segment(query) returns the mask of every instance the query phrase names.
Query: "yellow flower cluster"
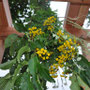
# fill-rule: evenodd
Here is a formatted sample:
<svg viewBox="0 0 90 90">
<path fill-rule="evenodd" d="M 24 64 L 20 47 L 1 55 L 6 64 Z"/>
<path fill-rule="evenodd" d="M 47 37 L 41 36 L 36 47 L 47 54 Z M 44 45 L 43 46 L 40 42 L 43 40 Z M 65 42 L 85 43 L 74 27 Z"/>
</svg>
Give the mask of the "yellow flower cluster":
<svg viewBox="0 0 90 90">
<path fill-rule="evenodd" d="M 57 33 L 57 37 L 58 35 L 59 37 L 58 41 L 61 42 L 64 40 L 62 37 L 64 34 L 60 29 Z"/>
<path fill-rule="evenodd" d="M 29 28 L 29 31 L 30 37 L 36 37 L 34 36 L 44 34 L 44 32 L 42 32 L 41 28 L 37 29 L 37 27 L 31 27 L 33 28 Z"/>
<path fill-rule="evenodd" d="M 51 31 L 55 28 L 51 25 L 50 26 L 49 25 L 47 29 L 50 31 Z"/>
<path fill-rule="evenodd" d="M 74 43 L 75 45 L 76 43 L 71 41 L 73 40 L 71 39 L 70 38 L 68 42 L 66 39 L 66 42 L 63 42 L 65 43 L 57 48 L 59 51 L 59 52 L 63 53 L 62 54 L 56 58 L 56 62 L 57 60 L 59 65 L 61 68 L 63 67 L 65 62 L 69 60 L 71 60 L 76 56 L 77 52 L 74 47 Z"/>
<path fill-rule="evenodd" d="M 58 64 L 54 64 L 50 66 L 49 71 L 50 74 L 52 78 L 57 78 L 58 77 L 57 73 L 58 69 Z"/>
<path fill-rule="evenodd" d="M 46 21 L 45 19 L 43 26 L 47 26 L 53 24 L 51 23 L 55 23 L 56 19 L 54 16 L 49 17 Z"/>
<path fill-rule="evenodd" d="M 55 23 L 56 19 L 54 16 L 49 17 L 46 21 L 45 19 L 43 26 L 48 26 L 48 28 L 47 29 L 51 31 L 55 28 L 53 27 L 52 23 Z"/>
<path fill-rule="evenodd" d="M 36 52 L 40 58 L 42 58 L 44 60 L 48 60 L 50 58 L 51 54 L 52 53 L 49 53 L 46 49 L 42 48 L 41 49 L 37 48 L 36 49 L 37 52 Z"/>
<path fill-rule="evenodd" d="M 57 34 L 59 37 L 65 34 L 60 30 L 57 32 Z"/>
</svg>

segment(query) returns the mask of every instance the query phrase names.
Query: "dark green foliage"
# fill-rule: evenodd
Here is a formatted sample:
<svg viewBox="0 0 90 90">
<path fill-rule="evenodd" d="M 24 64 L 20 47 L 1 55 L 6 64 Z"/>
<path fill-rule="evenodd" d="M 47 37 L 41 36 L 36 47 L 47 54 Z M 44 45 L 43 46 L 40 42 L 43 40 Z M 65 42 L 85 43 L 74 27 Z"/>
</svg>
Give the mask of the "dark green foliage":
<svg viewBox="0 0 90 90">
<path fill-rule="evenodd" d="M 71 90 L 81 90 L 79 84 L 77 80 L 77 78 L 74 74 L 71 78 L 70 76 L 71 83 L 72 81 L 71 87 L 70 85 Z"/>
<path fill-rule="evenodd" d="M 19 90 L 34 90 L 34 87 L 31 81 L 30 82 L 30 77 L 28 73 L 24 73 L 21 78 L 21 80 L 20 85 L 21 83 L 20 88 Z M 18 82 L 18 81 L 17 80 L 17 82 Z"/>
<path fill-rule="evenodd" d="M 9 0 L 9 3 L 12 17 L 13 21 L 16 21 L 21 22 L 19 18 L 22 17 L 20 18 L 25 17 L 26 14 L 27 16 L 27 12 L 28 6 L 27 8 L 28 2 L 28 0 Z"/>
<path fill-rule="evenodd" d="M 54 35 L 53 37 L 53 34 L 57 35 L 56 34 L 59 29 L 62 29 L 59 27 L 63 24 L 58 20 L 56 13 L 50 9 L 49 4 L 50 3 L 46 3 L 45 0 L 31 0 L 31 3 L 28 2 L 28 0 L 9 0 L 10 6 L 11 11 L 13 20 L 14 27 L 20 32 L 25 32 L 25 36 L 21 38 L 14 34 L 15 35 L 11 35 L 6 39 L 5 44 L 6 49 L 5 52 L 3 59 L 3 64 L 0 64 L 0 69 L 4 69 L 4 70 L 8 69 L 10 70 L 9 74 L 2 78 L 0 78 L 0 90 L 1 88 L 4 90 L 11 90 L 9 89 L 16 90 L 45 90 L 47 89 L 46 84 L 47 81 L 54 83 L 55 82 L 53 78 L 50 76 L 49 71 L 49 67 L 54 63 L 58 63 L 54 60 L 63 52 L 59 52 L 56 48 L 64 43 L 64 37 L 60 37 L 63 39 L 61 43 L 60 44 Z M 68 67 L 67 69 L 65 65 L 65 73 L 72 73 L 73 75 L 71 79 L 72 82 L 71 87 L 72 90 L 81 90 L 81 89 L 80 85 L 83 84 L 86 88 L 90 88 L 87 86 L 90 86 L 90 63 L 81 55 L 78 56 L 81 57 L 81 60 L 76 63 L 76 60 L 74 64 L 73 60 L 67 61 L 66 64 Z M 47 30 L 47 26 L 43 27 L 43 23 L 49 16 L 54 16 L 56 19 L 56 23 L 54 23 L 55 29 L 53 32 L 51 32 Z M 48 60 L 41 60 L 41 58 L 37 56 L 36 52 L 36 48 L 42 49 L 41 48 L 47 49 L 48 52 L 54 52 L 54 54 L 52 54 Z M 34 38 L 34 39 L 30 37 L 28 32 L 28 28 L 32 27 L 35 26 L 38 28 L 41 28 L 45 34 L 39 35 Z M 19 19 L 21 18 L 24 18 L 24 20 Z M 79 66 L 81 67 L 81 68 L 76 67 Z M 83 81 L 82 82 L 82 83 L 79 82 Z M 81 69 L 82 68 L 83 68 L 83 70 Z"/>
<path fill-rule="evenodd" d="M 90 87 L 90 62 L 88 62 L 88 61 L 84 56 L 80 55 L 78 56 L 82 58 L 81 59 L 78 63 L 84 70 L 82 71 L 81 69 L 80 73 L 80 76 L 83 81 Z"/>
</svg>

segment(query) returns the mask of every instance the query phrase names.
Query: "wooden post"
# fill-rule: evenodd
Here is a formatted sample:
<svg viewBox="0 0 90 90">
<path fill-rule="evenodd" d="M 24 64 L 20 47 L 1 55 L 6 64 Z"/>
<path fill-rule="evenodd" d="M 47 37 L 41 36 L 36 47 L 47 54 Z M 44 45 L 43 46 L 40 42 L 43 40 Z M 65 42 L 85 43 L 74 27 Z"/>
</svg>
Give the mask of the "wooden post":
<svg viewBox="0 0 90 90">
<path fill-rule="evenodd" d="M 4 52 L 4 40 L 0 40 L 0 62 L 1 64 Z"/>
<path fill-rule="evenodd" d="M 12 21 L 11 17 L 10 10 L 8 2 L 8 0 L 0 0 L 0 62 L 1 64 L 2 60 L 5 48 L 4 50 L 4 41 L 7 36 L 11 34 L 16 34 L 20 36 L 23 36 L 24 34 L 25 33 L 20 33 L 13 28 L 12 25 Z"/>
<path fill-rule="evenodd" d="M 90 0 L 50 0 L 53 1 L 58 1 L 65 2 L 69 2 L 75 4 L 76 4 L 79 5 L 77 4 L 82 5 L 89 5 L 90 7 Z M 45 0 L 47 1 L 49 0 Z"/>
<path fill-rule="evenodd" d="M 67 17 L 65 22 L 64 23 L 64 28 L 70 33 L 76 36 L 84 39 L 84 41 L 85 39 L 87 43 L 90 43 L 90 37 L 87 37 L 87 31 L 80 29 L 72 25 L 71 24 L 69 21 L 72 21 L 77 24 L 81 26 L 82 26 L 87 15 L 88 14 L 89 6 L 85 5 L 84 6 L 82 5 L 77 5 L 72 3 L 68 3 L 67 9 L 66 16 Z M 87 61 L 90 61 L 90 56 L 85 53 L 82 54 L 89 60 Z M 83 52 L 85 50 L 83 47 Z M 86 50 L 85 52 L 87 52 Z"/>
</svg>

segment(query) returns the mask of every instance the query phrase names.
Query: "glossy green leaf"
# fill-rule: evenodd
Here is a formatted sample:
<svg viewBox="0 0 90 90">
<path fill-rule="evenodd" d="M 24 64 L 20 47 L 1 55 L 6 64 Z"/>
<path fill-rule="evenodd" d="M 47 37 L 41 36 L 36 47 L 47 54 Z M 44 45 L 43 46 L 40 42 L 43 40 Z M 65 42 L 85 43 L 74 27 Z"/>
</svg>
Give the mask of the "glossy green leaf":
<svg viewBox="0 0 90 90">
<path fill-rule="evenodd" d="M 86 70 L 80 72 L 80 77 L 84 82 L 85 83 L 90 87 L 90 70 L 89 72 L 90 69 L 86 69 Z"/>
<path fill-rule="evenodd" d="M 71 83 L 71 87 L 70 85 L 71 90 L 81 90 L 77 79 L 75 75 L 71 76 L 73 77 L 70 77 Z"/>
<path fill-rule="evenodd" d="M 79 77 L 81 76 L 77 76 L 77 79 L 80 86 L 85 90 L 90 90 L 90 86 L 89 88 L 88 85 Z"/>
<path fill-rule="evenodd" d="M 80 66 L 82 66 L 80 67 L 84 69 L 80 71 L 80 77 L 84 82 L 85 84 L 86 82 L 86 85 L 90 86 L 90 62 L 88 62 L 88 61 L 83 55 L 79 55 L 79 57 L 82 59 L 76 63 Z"/>
<path fill-rule="evenodd" d="M 38 1 L 36 0 L 31 0 L 30 3 L 34 5 L 37 5 L 38 3 Z"/>
<path fill-rule="evenodd" d="M 5 85 L 3 90 L 9 90 L 13 88 L 13 85 L 12 80 L 8 80 L 7 84 Z"/>
<path fill-rule="evenodd" d="M 18 52 L 17 59 L 20 64 L 21 55 L 22 57 L 23 53 L 28 52 L 30 52 L 30 48 L 27 46 L 25 46 L 21 48 Z"/>
<path fill-rule="evenodd" d="M 0 78 L 0 85 L 7 79 L 9 79 L 11 77 L 10 74 L 5 75 L 7 76 L 1 77 Z"/>
<path fill-rule="evenodd" d="M 14 34 L 10 35 L 6 38 L 5 43 L 5 48 L 7 48 L 11 46 L 13 42 L 14 42 L 18 39 L 18 35 Z"/>
<path fill-rule="evenodd" d="M 30 75 L 29 77 L 28 73 L 24 73 L 21 79 L 21 84 L 20 82 L 21 86 L 20 84 L 20 90 L 34 90 L 34 88 L 32 82 L 30 80 Z"/>
<path fill-rule="evenodd" d="M 90 68 L 90 62 L 88 62 L 88 61 L 83 55 L 79 55 L 79 57 L 82 59 L 76 63 L 78 64 L 85 69 Z"/>
<path fill-rule="evenodd" d="M 35 57 L 34 53 L 31 57 L 30 61 L 29 62 L 29 69 L 31 76 L 32 74 L 33 80 L 33 84 L 36 86 L 34 87 L 38 89 L 36 90 L 42 90 L 39 82 L 37 79 L 37 76 L 39 75 L 36 74 L 38 67 L 37 68 L 38 63 L 38 59 L 36 55 Z"/>
<path fill-rule="evenodd" d="M 35 75 L 37 70 L 37 60 L 38 60 L 37 56 L 32 55 L 32 56 L 29 62 L 29 70 L 32 75 Z"/>
<path fill-rule="evenodd" d="M 44 79 L 50 82 L 56 82 L 54 80 L 50 75 L 48 69 L 47 69 L 43 66 L 39 64 L 38 63 L 38 68 L 40 76 Z"/>
<path fill-rule="evenodd" d="M 5 90 L 5 86 L 8 82 L 10 80 L 5 80 L 1 83 L 0 84 L 0 89 Z"/>
<path fill-rule="evenodd" d="M 0 89 L 5 90 L 10 90 L 12 85 L 13 84 L 9 82 L 11 82 L 11 76 L 12 75 L 8 74 L 4 77 L 0 78 Z"/>
<path fill-rule="evenodd" d="M 32 42 L 31 40 L 30 45 L 31 50 L 35 50 L 37 47 L 35 43 L 36 42 Z"/>
<path fill-rule="evenodd" d="M 5 70 L 11 68 L 12 65 L 16 63 L 16 59 L 15 59 L 13 60 L 12 60 L 2 64 L 0 64 L 0 69 L 4 69 Z"/>
<path fill-rule="evenodd" d="M 14 23 L 14 25 L 15 29 L 19 31 L 19 32 L 23 32 L 27 30 L 26 29 L 22 23 Z"/>
<path fill-rule="evenodd" d="M 36 90 L 42 90 L 39 80 L 37 79 L 38 75 L 34 74 L 36 75 L 33 75 L 33 85 L 34 85 Z"/>
</svg>

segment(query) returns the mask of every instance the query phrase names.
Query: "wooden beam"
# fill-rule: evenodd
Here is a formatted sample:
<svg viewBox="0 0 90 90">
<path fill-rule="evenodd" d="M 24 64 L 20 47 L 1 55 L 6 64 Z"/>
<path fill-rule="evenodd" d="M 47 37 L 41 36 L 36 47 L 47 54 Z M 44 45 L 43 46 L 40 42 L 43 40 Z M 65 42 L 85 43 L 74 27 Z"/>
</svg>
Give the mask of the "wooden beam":
<svg viewBox="0 0 90 90">
<path fill-rule="evenodd" d="M 5 47 L 4 49 L 4 40 L 0 40 L 0 64 L 2 62 L 4 51 Z"/>
<path fill-rule="evenodd" d="M 8 0 L 1 0 L 0 3 L 0 27 L 1 25 L 4 26 L 10 26 L 11 28 L 12 24 L 12 21 L 9 7 L 8 2 Z"/>
<path fill-rule="evenodd" d="M 2 24 L 1 18 L 0 17 L 0 27 Z"/>
<path fill-rule="evenodd" d="M 24 33 L 20 33 L 13 28 L 12 25 L 12 21 L 9 7 L 8 2 L 8 0 L 0 0 L 0 64 L 1 62 L 3 57 L 4 51 L 4 41 L 8 35 L 12 34 L 16 34 L 21 37 L 24 36 Z"/>
<path fill-rule="evenodd" d="M 80 5 L 76 5 L 69 3 L 67 5 L 66 13 L 65 18 L 66 16 L 66 20 L 64 22 L 64 28 L 67 23 L 67 20 L 70 20 L 73 19 L 71 20 L 75 22 L 77 18 L 80 8 Z M 71 18 L 72 19 L 70 19 L 70 18 Z"/>
<path fill-rule="evenodd" d="M 50 0 L 53 1 L 57 1 L 68 2 L 76 4 L 79 4 L 90 5 L 90 0 Z M 47 1 L 49 0 L 45 0 Z"/>
<path fill-rule="evenodd" d="M 0 39 L 3 39 L 5 36 L 5 39 L 8 35 L 12 34 L 16 34 L 21 37 L 24 36 L 24 33 L 20 33 L 17 31 L 12 27 L 0 27 Z"/>
<path fill-rule="evenodd" d="M 25 35 L 22 33 L 20 33 L 15 30 L 12 26 L 12 21 L 11 17 L 10 10 L 8 3 L 8 0 L 0 0 L 0 39 L 4 39 L 5 38 L 9 35 L 12 34 L 16 34 L 20 36 Z"/>
<path fill-rule="evenodd" d="M 71 22 L 70 24 L 70 21 L 73 22 L 73 25 L 74 23 L 81 25 L 79 26 L 83 26 L 84 21 L 88 13 L 89 6 L 83 5 L 85 6 L 81 5 L 77 5 L 72 3 L 68 3 L 66 15 L 66 19 L 64 23 L 64 28 L 70 33 L 78 37 L 82 38 L 88 43 L 90 43 L 90 37 L 87 36 L 87 31 L 83 30 L 79 28 L 78 29 L 76 25 L 76 28 L 74 25 L 73 26 Z M 84 50 L 86 49 L 83 48 L 83 51 L 87 52 L 82 54 L 89 60 L 87 61 L 90 61 L 90 56 L 86 54 L 88 52 Z M 87 44 L 85 43 L 84 43 L 85 45 Z M 89 29 L 88 31 L 90 32 Z"/>
<path fill-rule="evenodd" d="M 78 24 L 82 26 L 83 26 L 85 19 L 88 14 L 89 8 L 89 6 L 83 6 L 83 4 L 80 8 L 78 16 L 77 15 L 78 18 L 76 22 Z"/>
<path fill-rule="evenodd" d="M 80 32 L 80 30 L 79 31 L 75 29 L 75 30 L 74 29 L 75 27 L 72 26 L 72 24 L 69 21 L 73 21 L 75 23 L 79 24 L 80 26 L 82 26 L 84 22 L 85 19 L 88 13 L 89 6 L 83 6 L 83 5 L 75 5 L 75 4 L 68 3 L 67 10 L 66 10 L 67 12 L 66 12 L 66 16 L 65 17 L 66 17 L 66 19 L 64 23 L 64 28 L 66 28 L 68 32 L 68 31 L 74 34 L 76 32 L 78 34 L 78 32 Z M 82 34 L 77 35 L 78 37 L 81 37 L 82 36 Z M 70 28 L 71 28 L 71 29 Z M 73 29 L 72 28 L 73 28 Z M 78 32 L 77 31 L 78 31 Z"/>
</svg>

